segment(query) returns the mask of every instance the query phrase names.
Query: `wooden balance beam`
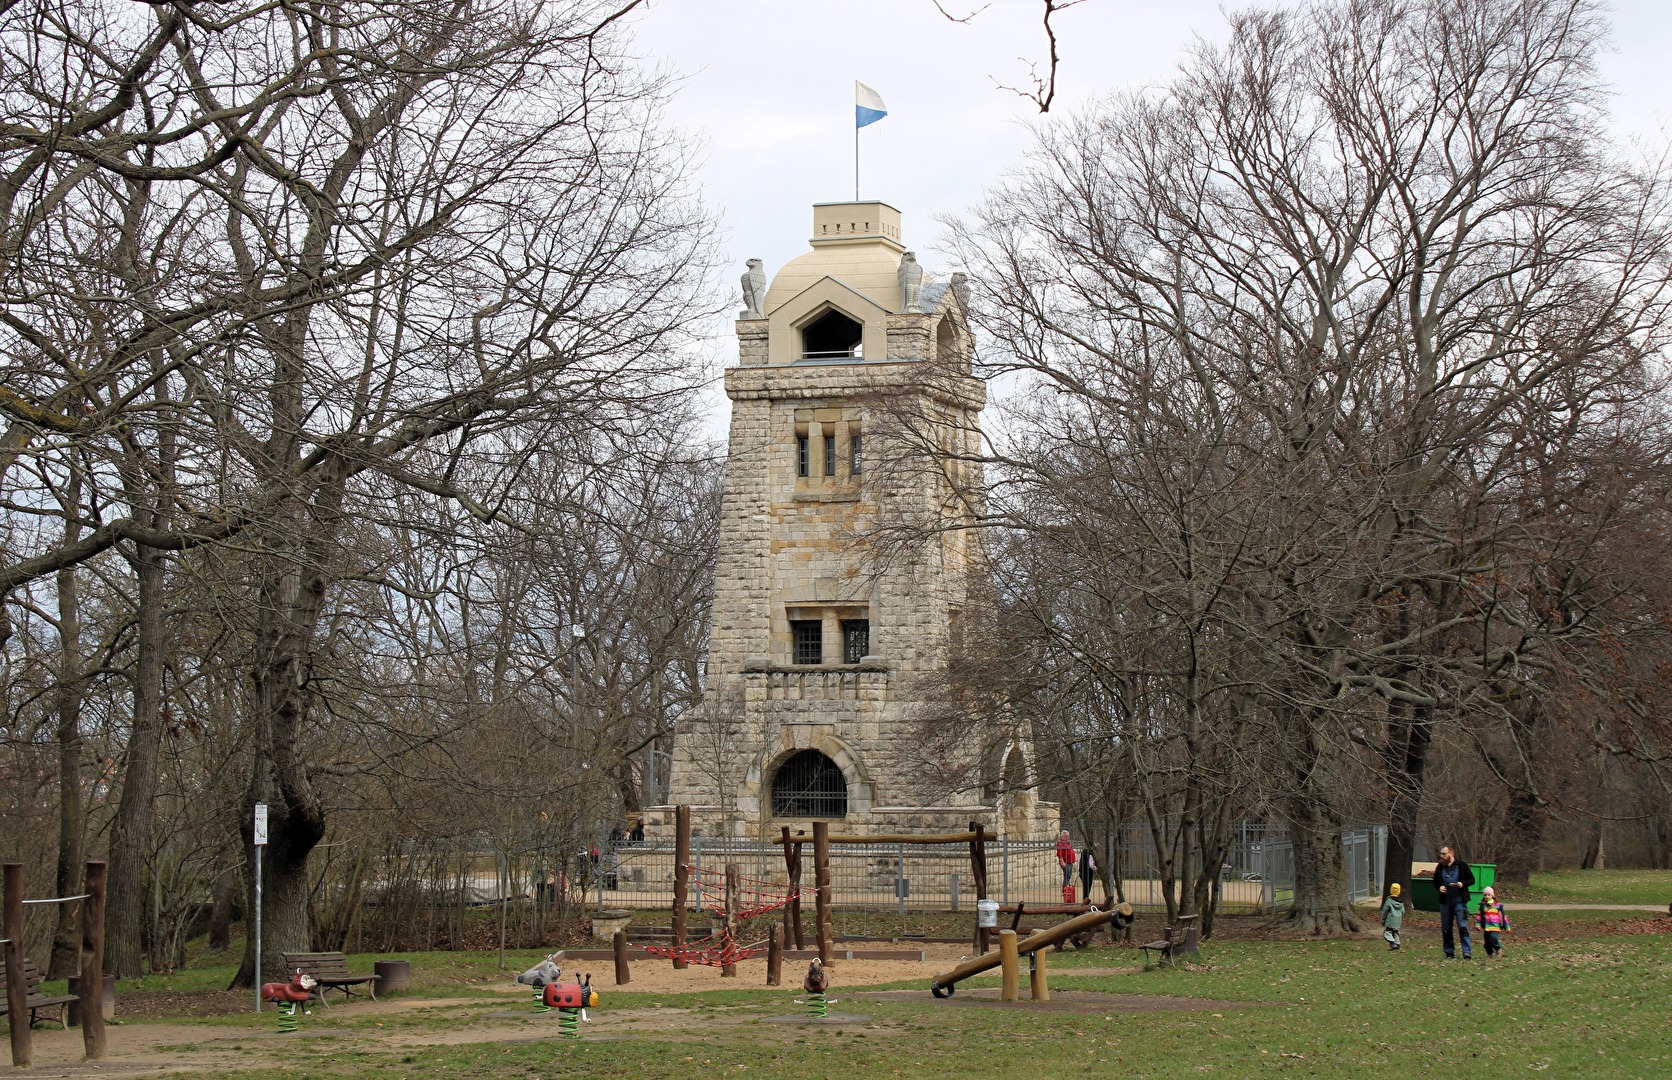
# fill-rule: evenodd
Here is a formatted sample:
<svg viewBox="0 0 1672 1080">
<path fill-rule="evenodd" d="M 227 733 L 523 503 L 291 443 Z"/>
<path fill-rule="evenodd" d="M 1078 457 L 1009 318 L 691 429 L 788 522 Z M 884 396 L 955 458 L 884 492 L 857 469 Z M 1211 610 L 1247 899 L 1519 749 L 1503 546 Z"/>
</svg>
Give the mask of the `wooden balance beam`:
<svg viewBox="0 0 1672 1080">
<path fill-rule="evenodd" d="M 1123 903 L 1111 911 L 1092 911 L 1066 921 L 1016 942 L 1016 954 L 1023 957 L 1051 947 L 1081 932 L 1094 929 L 1117 919 L 1123 924 L 1130 923 L 1133 917 L 1130 904 Z M 957 983 L 973 976 L 1000 966 L 1003 961 L 1004 948 L 991 951 L 965 962 L 949 972 L 935 976 L 931 983 L 931 993 L 938 998 L 951 997 Z"/>
</svg>

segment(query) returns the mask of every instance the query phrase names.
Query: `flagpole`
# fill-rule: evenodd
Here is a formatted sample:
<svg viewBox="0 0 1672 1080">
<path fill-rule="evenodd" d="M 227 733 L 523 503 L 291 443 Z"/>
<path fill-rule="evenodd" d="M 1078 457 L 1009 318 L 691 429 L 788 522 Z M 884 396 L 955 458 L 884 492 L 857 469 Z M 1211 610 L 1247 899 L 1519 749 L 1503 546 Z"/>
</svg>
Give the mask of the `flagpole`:
<svg viewBox="0 0 1672 1080">
<path fill-rule="evenodd" d="M 859 179 L 860 175 L 859 156 L 860 148 L 859 142 L 861 129 L 855 120 L 854 179 L 855 183 L 854 194 L 854 202 L 859 202 L 860 183 Z"/>
</svg>

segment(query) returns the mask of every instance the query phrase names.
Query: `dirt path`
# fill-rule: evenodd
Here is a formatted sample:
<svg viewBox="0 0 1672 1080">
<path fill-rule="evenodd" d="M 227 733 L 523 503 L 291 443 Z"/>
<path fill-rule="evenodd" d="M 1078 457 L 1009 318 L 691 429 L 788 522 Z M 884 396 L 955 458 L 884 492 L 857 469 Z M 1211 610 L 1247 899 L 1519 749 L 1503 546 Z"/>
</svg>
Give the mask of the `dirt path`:
<svg viewBox="0 0 1672 1080">
<path fill-rule="evenodd" d="M 227 1072 L 273 1065 L 285 1039 L 271 1031 L 272 1016 L 251 1016 L 249 1026 L 230 1024 L 129 1022 L 108 1027 L 108 1060 L 95 1066 L 82 1063 L 83 1044 L 80 1030 L 37 1029 L 34 1034 L 34 1068 L 30 1076 L 65 1076 Z M 478 1009 L 487 1005 L 506 1012 L 522 1012 L 532 991 L 508 980 L 446 997 L 391 998 L 315 1007 L 302 1021 L 302 1037 L 406 1047 L 473 1044 L 550 1037 L 556 1034 L 555 1013 L 513 1017 L 478 1015 L 465 1024 L 438 1024 L 434 1030 L 413 1031 L 410 1021 L 384 1032 L 358 1021 L 405 1017 L 426 1010 Z M 679 1029 L 693 1024 L 691 1009 L 663 1007 L 654 1000 L 656 994 L 765 989 L 765 957 L 740 962 L 737 978 L 724 978 L 718 969 L 695 965 L 676 972 L 668 959 L 633 960 L 631 984 L 615 987 L 611 961 L 565 964 L 566 978 L 591 972 L 605 1015 L 613 1004 L 623 1011 L 584 1030 L 599 1037 Z M 926 960 L 840 960 L 829 965 L 832 990 L 921 979 L 926 999 L 929 978 L 955 965 L 963 953 L 957 945 L 925 945 Z M 741 1008 L 734 1020 L 723 1006 L 703 1009 L 702 1025 L 743 1023 L 757 1018 L 758 1009 Z M 799 990 L 806 965 L 785 964 L 783 988 L 786 1006 Z M 213 1012 L 232 1011 L 229 995 L 209 995 Z M 238 994 L 237 1010 L 248 1007 L 243 994 Z M 272 1045 L 273 1054 L 247 1052 Z M 357 1021 L 351 1028 L 337 1021 Z"/>
<path fill-rule="evenodd" d="M 1578 903 L 1533 903 L 1515 902 L 1511 907 L 1511 911 L 1556 911 L 1579 910 L 1668 912 L 1667 905 L 1646 904 Z"/>
</svg>

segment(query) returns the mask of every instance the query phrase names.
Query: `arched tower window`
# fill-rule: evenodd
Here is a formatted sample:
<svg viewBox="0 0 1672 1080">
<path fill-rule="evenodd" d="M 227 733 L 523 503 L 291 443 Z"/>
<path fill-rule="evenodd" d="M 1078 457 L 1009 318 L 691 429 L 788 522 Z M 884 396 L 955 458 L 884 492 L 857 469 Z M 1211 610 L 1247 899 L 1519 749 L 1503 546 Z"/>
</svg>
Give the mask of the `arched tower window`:
<svg viewBox="0 0 1672 1080">
<path fill-rule="evenodd" d="M 1027 789 L 1027 765 L 1020 748 L 1012 746 L 1004 759 L 1002 780 L 1005 796 L 1014 799 L 1016 794 Z"/>
<path fill-rule="evenodd" d="M 847 812 L 848 794 L 846 780 L 840 769 L 832 760 L 816 750 L 803 750 L 791 756 L 781 764 L 772 780 L 772 808 L 774 816 L 802 818 L 844 818 Z"/>
<path fill-rule="evenodd" d="M 808 359 L 831 359 L 861 356 L 863 325 L 837 310 L 830 309 L 802 328 L 803 358 Z"/>
<path fill-rule="evenodd" d="M 958 354 L 958 334 L 950 318 L 942 318 L 936 327 L 936 347 L 937 359 L 943 362 L 956 361 Z"/>
</svg>

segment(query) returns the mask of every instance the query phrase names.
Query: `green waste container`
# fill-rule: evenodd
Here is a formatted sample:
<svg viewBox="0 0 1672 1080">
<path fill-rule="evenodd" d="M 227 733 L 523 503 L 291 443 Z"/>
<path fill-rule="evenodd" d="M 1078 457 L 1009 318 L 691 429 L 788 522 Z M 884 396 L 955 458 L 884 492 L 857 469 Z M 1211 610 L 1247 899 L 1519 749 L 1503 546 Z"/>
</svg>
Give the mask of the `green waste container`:
<svg viewBox="0 0 1672 1080">
<path fill-rule="evenodd" d="M 1430 876 L 1424 874 L 1413 878 L 1409 902 L 1413 909 L 1439 913 L 1440 905 L 1437 890 Z M 1475 880 L 1468 905 L 1468 911 L 1472 914 L 1478 912 L 1480 899 L 1484 889 L 1495 884 L 1495 864 L 1470 864 Z"/>
</svg>

